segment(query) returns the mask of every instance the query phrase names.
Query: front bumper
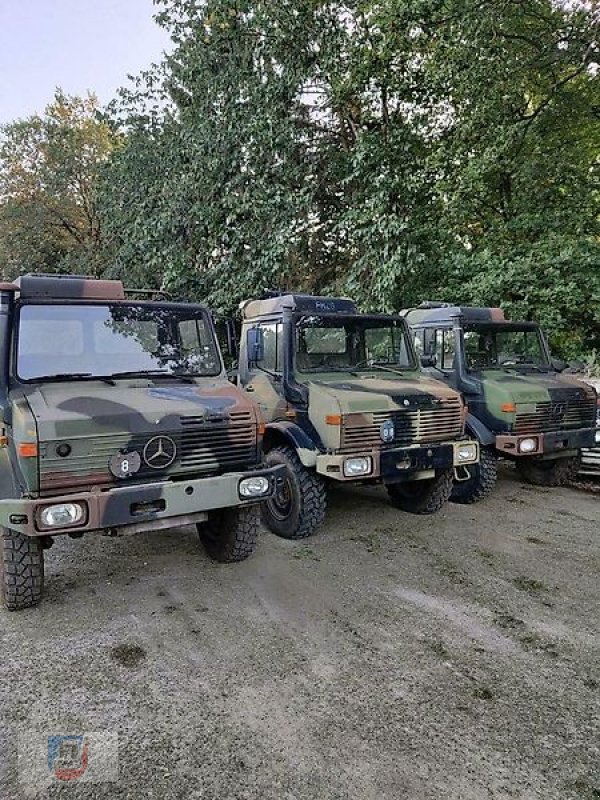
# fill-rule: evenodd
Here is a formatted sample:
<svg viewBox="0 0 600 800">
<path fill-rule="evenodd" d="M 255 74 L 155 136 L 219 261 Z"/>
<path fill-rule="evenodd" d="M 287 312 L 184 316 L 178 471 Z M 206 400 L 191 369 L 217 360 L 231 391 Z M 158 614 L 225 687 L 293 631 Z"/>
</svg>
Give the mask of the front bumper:
<svg viewBox="0 0 600 800">
<path fill-rule="evenodd" d="M 479 444 L 473 440 L 461 440 L 463 441 L 436 444 L 411 446 L 386 450 L 369 450 L 340 454 L 327 454 L 316 456 L 316 471 L 329 478 L 342 482 L 373 480 L 381 480 L 387 484 L 432 477 L 436 470 L 448 469 L 456 466 L 475 463 L 479 460 Z M 358 458 L 371 458 L 372 470 L 367 474 L 351 476 L 344 475 L 344 461 Z M 462 461 L 458 455 L 459 449 L 467 445 L 473 446 L 476 457 L 469 461 Z"/>
<path fill-rule="evenodd" d="M 497 450 L 503 454 L 510 457 L 536 456 L 559 457 L 570 451 L 574 453 L 583 448 L 595 447 L 596 441 L 596 433 L 595 429 L 586 428 L 574 430 L 523 435 L 509 434 L 496 436 L 495 445 Z M 535 448 L 526 452 L 522 452 L 519 447 L 522 440 L 534 440 Z"/>
<path fill-rule="evenodd" d="M 0 525 L 19 531 L 30 536 L 40 536 L 93 531 L 115 527 L 149 525 L 161 520 L 186 518 L 212 510 L 229 508 L 259 502 L 273 495 L 276 481 L 284 475 L 286 468 L 282 465 L 248 472 L 232 472 L 221 476 L 200 478 L 175 482 L 169 481 L 153 483 L 121 486 L 104 491 L 87 492 L 34 499 L 9 499 L 0 501 Z M 85 505 L 86 515 L 80 524 L 41 530 L 38 515 L 43 507 L 62 503 L 79 503 Z M 269 482 L 269 492 L 258 498 L 240 498 L 239 485 L 244 478 L 265 476 Z"/>
</svg>

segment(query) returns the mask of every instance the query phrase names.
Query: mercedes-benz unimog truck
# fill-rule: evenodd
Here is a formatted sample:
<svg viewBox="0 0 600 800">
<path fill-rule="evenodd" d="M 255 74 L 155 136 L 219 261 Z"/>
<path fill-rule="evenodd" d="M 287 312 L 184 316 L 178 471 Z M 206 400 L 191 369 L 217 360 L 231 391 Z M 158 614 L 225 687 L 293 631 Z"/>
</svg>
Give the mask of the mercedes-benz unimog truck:
<svg viewBox="0 0 600 800">
<path fill-rule="evenodd" d="M 480 442 L 481 461 L 468 467 L 469 479 L 455 483 L 452 499 L 461 503 L 471 503 L 486 497 L 496 484 L 498 457 L 513 460 L 524 480 L 532 484 L 550 486 L 565 484 L 574 478 L 580 466 L 581 450 L 595 445 L 597 396 L 595 390 L 573 376 L 560 371 L 567 364 L 559 364 L 551 358 L 545 338 L 537 323 L 507 320 L 500 308 L 471 307 L 432 302 L 425 302 L 420 307 L 402 312 L 413 332 L 417 350 L 424 358 L 431 376 L 462 392 L 468 406 L 467 431 Z"/>
<path fill-rule="evenodd" d="M 36 604 L 41 597 L 44 579 L 44 552 L 59 534 L 76 538 L 108 529 L 148 530 L 195 524 L 209 556 L 220 561 L 238 561 L 250 555 L 256 542 L 259 519 L 257 503 L 274 493 L 277 477 L 285 471 L 279 466 L 262 467 L 260 419 L 251 398 L 227 380 L 210 313 L 202 305 L 127 300 L 121 282 L 70 277 L 27 275 L 11 284 L 0 283 L 0 589 L 5 606 L 12 611 Z"/>
<path fill-rule="evenodd" d="M 299 538 L 311 535 L 325 518 L 328 483 L 384 483 L 394 505 L 408 512 L 427 514 L 439 510 L 450 496 L 455 473 L 478 461 L 478 444 L 464 435 L 466 411 L 459 392 L 421 373 L 406 323 L 400 316 L 361 314 L 349 299 L 286 294 L 242 303 L 242 330 L 239 365 L 239 384 L 259 405 L 266 426 L 264 442 L 266 464 L 286 467 L 285 479 L 277 484 L 277 492 L 262 505 L 263 520 L 271 531 L 285 538 Z"/>
</svg>

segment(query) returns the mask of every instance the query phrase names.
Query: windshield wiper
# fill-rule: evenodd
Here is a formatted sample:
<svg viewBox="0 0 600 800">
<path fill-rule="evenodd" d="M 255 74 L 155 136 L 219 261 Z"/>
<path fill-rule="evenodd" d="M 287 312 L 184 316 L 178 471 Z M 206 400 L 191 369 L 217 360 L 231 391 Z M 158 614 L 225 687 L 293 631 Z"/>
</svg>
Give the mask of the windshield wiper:
<svg viewBox="0 0 600 800">
<path fill-rule="evenodd" d="M 104 376 L 98 375 L 88 372 L 75 372 L 73 373 L 59 373 L 48 375 L 43 375 L 31 380 L 50 381 L 66 381 L 71 380 L 86 379 L 88 378 L 108 383 L 114 385 L 114 382 L 111 376 Z"/>
<path fill-rule="evenodd" d="M 146 378 L 150 379 L 157 378 L 169 378 L 188 383 L 193 383 L 193 378 L 188 375 L 179 375 L 168 370 L 151 370 L 147 371 L 143 370 L 130 370 L 113 373 L 109 376 L 112 380 L 124 378 Z"/>
<path fill-rule="evenodd" d="M 362 362 L 353 367 L 354 370 L 368 370 L 372 369 L 374 370 L 378 369 L 380 370 L 393 372 L 398 374 L 402 374 L 407 370 L 403 370 L 397 367 L 390 366 L 383 363 L 379 363 L 365 364 Z"/>
<path fill-rule="evenodd" d="M 519 360 L 519 361 L 510 362 L 499 365 L 503 369 L 508 370 L 513 369 L 520 367 L 533 368 L 541 372 L 547 372 L 549 368 L 544 368 L 544 367 L 534 362 L 530 361 Z"/>
</svg>

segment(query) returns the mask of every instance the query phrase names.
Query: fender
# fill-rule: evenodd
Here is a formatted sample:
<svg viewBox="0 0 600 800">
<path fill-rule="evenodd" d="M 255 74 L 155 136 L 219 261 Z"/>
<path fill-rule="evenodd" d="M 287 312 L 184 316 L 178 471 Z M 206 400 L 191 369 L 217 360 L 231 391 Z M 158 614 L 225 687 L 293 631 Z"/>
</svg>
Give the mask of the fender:
<svg viewBox="0 0 600 800">
<path fill-rule="evenodd" d="M 285 438 L 295 449 L 303 465 L 307 467 L 314 467 L 316 463 L 317 457 L 321 452 L 316 444 L 304 430 L 296 423 L 289 421 L 280 420 L 266 424 L 265 437 L 267 437 L 270 430 L 276 432 Z"/>
<path fill-rule="evenodd" d="M 493 445 L 495 442 L 495 434 L 491 431 L 476 417 L 468 412 L 466 423 L 466 431 L 476 438 L 483 446 Z"/>
</svg>

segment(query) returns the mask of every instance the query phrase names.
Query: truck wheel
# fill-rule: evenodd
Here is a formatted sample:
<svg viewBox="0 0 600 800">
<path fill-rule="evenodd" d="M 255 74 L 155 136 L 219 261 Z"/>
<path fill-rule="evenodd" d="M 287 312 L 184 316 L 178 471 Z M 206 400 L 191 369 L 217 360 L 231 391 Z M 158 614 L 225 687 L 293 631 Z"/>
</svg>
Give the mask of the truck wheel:
<svg viewBox="0 0 600 800">
<path fill-rule="evenodd" d="M 42 544 L 38 538 L 28 536 L 7 528 L 0 528 L 0 540 L 2 551 L 0 561 L 0 577 L 2 588 L 2 599 L 5 606 L 10 611 L 19 610 L 36 605 L 41 599 L 44 581 L 44 560 Z"/>
<path fill-rule="evenodd" d="M 257 505 L 250 505 L 209 511 L 207 522 L 197 524 L 198 533 L 207 553 L 213 560 L 224 563 L 239 562 L 249 557 L 253 552 L 256 546 L 259 526 L 259 513 Z"/>
<path fill-rule="evenodd" d="M 322 523 L 325 516 L 327 501 L 327 491 L 324 479 L 314 472 L 305 468 L 292 448 L 285 446 L 272 448 L 266 455 L 265 459 L 268 466 L 284 464 L 287 468 L 286 475 L 277 486 L 275 495 L 264 502 L 261 507 L 262 520 L 267 528 L 278 536 L 288 539 L 298 539 L 310 536 Z"/>
<path fill-rule="evenodd" d="M 468 504 L 477 502 L 485 498 L 492 492 L 497 480 L 497 457 L 493 449 L 482 447 L 480 451 L 480 461 L 476 464 L 465 467 L 471 476 L 468 480 L 456 481 L 455 479 L 450 499 L 453 503 Z"/>
<path fill-rule="evenodd" d="M 449 500 L 453 485 L 453 469 L 448 469 L 440 472 L 433 478 L 398 484 L 391 484 L 386 487 L 393 505 L 400 509 L 411 513 L 424 515 L 436 513 Z"/>
<path fill-rule="evenodd" d="M 575 479 L 581 464 L 581 454 L 575 456 L 543 461 L 529 457 L 519 458 L 516 462 L 518 471 L 523 480 L 531 484 L 548 487 L 565 485 Z"/>
</svg>

